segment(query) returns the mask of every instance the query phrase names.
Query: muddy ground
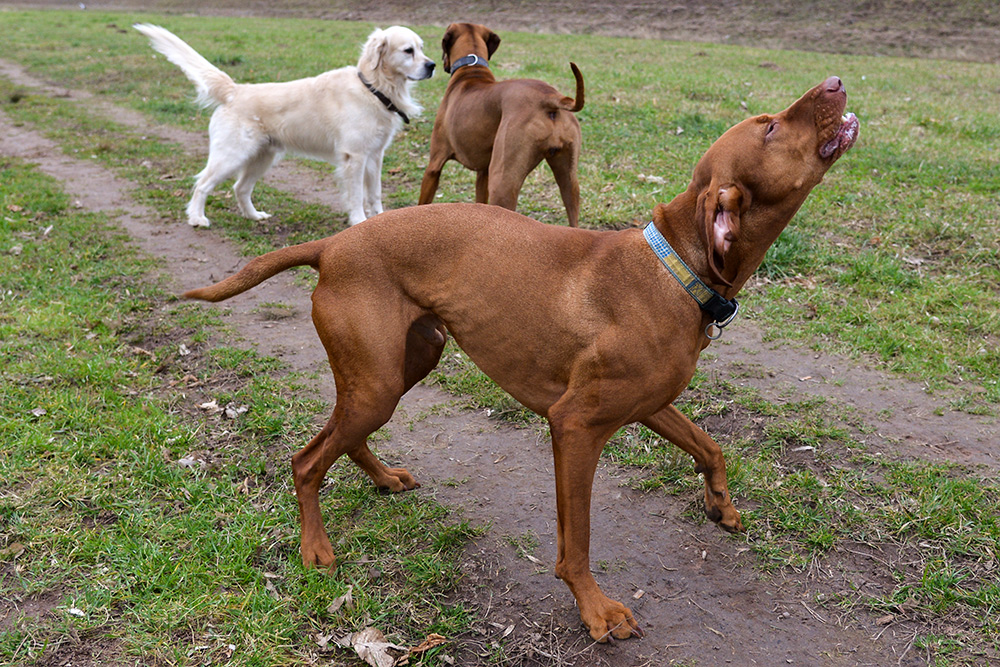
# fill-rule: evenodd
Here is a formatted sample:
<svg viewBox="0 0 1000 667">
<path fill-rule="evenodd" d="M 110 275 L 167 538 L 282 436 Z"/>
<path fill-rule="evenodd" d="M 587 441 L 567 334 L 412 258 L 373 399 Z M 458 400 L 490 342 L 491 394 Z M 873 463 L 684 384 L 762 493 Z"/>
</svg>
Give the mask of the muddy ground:
<svg viewBox="0 0 1000 667">
<path fill-rule="evenodd" d="M 381 454 L 408 467 L 423 484 L 420 491 L 464 512 L 474 522 L 491 522 L 492 530 L 469 549 L 460 597 L 479 610 L 482 619 L 472 637 L 456 638 L 461 665 L 474 665 L 513 626 L 506 640 L 514 664 L 639 666 L 678 663 L 708 665 L 921 665 L 930 659 L 911 645 L 916 632 L 943 631 L 903 617 L 886 623 L 865 614 L 846 615 L 815 600 L 861 587 L 891 586 L 890 571 L 902 554 L 881 553 L 861 544 L 803 572 L 760 573 L 744 541 L 682 516 L 697 499 L 641 493 L 628 486 L 634 472 L 603 463 L 594 486 L 592 562 L 611 564 L 595 574 L 608 593 L 629 603 L 647 633 L 645 638 L 594 648 L 581 624 L 570 593 L 552 574 L 555 552 L 554 494 L 549 446 L 543 434 L 500 424 L 479 413 L 451 408 L 451 397 L 420 385 L 407 395 L 391 425 L 392 437 Z M 835 45 L 855 51 L 866 33 L 855 24 L 896 26 L 868 36 L 866 52 L 912 53 L 996 62 L 1000 56 L 1000 10 L 954 36 L 960 13 L 913 25 L 892 14 L 901 4 L 939 9 L 951 3 L 893 3 L 880 18 L 842 7 L 816 9 L 808 30 L 792 3 L 771 3 L 785 7 L 785 21 L 752 21 L 766 3 L 747 13 L 734 12 L 735 1 L 697 7 L 694 3 L 491 2 L 485 11 L 466 11 L 456 2 L 423 3 L 418 9 L 401 3 L 288 2 L 217 2 L 90 3 L 92 7 L 319 17 L 444 24 L 455 18 L 480 20 L 498 28 L 747 42 L 787 47 Z M 750 321 L 731 327 L 704 370 L 727 375 L 740 368 L 740 383 L 751 384 L 773 400 L 802 393 L 823 395 L 878 429 L 861 437 L 871 448 L 893 455 L 987 465 L 993 475 L 997 466 L 993 445 L 999 435 L 996 421 L 948 411 L 919 386 L 843 358 L 763 342 Z M 214 233 L 160 218 L 128 197 L 132 186 L 92 162 L 69 158 L 47 139 L 0 116 L 0 155 L 21 155 L 62 181 L 83 208 L 112 212 L 145 252 L 162 259 L 163 272 L 179 290 L 216 281 L 244 263 L 237 250 Z M 321 368 L 326 360 L 309 320 L 309 294 L 290 279 L 279 276 L 230 303 L 229 325 L 263 353 L 279 357 L 295 371 Z M 0 73 L 26 86 L 66 96 L 155 136 L 179 142 L 195 154 L 205 155 L 207 137 L 156 125 L 132 111 L 111 107 L 81 91 L 52 89 L 11 62 L 0 61 Z M 335 185 L 287 160 L 266 178 L 304 200 L 328 202 Z M 538 537 L 537 563 L 521 557 L 507 539 L 530 533 Z M 293 305 L 292 316 L 274 321 L 257 311 L 258 305 L 277 302 Z M 708 427 L 722 441 L 742 425 L 721 421 Z M 335 396 L 331 377 L 318 379 L 317 392 L 331 404 Z M 97 664 L 101 661 L 80 654 L 72 664 Z M 403 428 L 415 415 L 427 415 L 412 428 Z M 30 5 L 66 5 L 42 0 Z"/>
</svg>

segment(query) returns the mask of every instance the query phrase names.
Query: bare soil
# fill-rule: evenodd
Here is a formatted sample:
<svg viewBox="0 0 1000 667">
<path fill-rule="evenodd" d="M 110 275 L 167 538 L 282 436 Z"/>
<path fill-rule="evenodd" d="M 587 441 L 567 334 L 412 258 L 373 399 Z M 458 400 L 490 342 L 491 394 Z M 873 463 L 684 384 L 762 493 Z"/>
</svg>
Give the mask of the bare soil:
<svg viewBox="0 0 1000 667">
<path fill-rule="evenodd" d="M 692 521 L 689 510 L 698 499 L 641 493 L 630 486 L 635 472 L 602 463 L 594 486 L 592 561 L 604 591 L 629 603 L 647 633 L 645 638 L 594 648 L 582 627 L 570 592 L 553 576 L 555 523 L 551 454 L 545 434 L 501 424 L 480 413 L 454 408 L 450 396 L 420 385 L 404 397 L 380 454 L 409 468 L 424 486 L 417 492 L 429 494 L 473 520 L 492 524 L 489 533 L 471 546 L 464 562 L 466 579 L 456 596 L 478 610 L 480 619 L 472 635 L 453 639 L 460 665 L 485 664 L 494 643 L 504 643 L 512 664 L 640 666 L 682 662 L 707 665 L 922 665 L 931 659 L 911 645 L 916 632 L 943 631 L 916 619 L 899 618 L 881 626 L 868 614 L 843 615 L 835 606 L 815 603 L 818 593 L 830 598 L 863 586 L 879 589 L 892 585 L 891 570 L 904 554 L 876 552 L 862 545 L 805 572 L 760 573 L 743 539 L 727 536 L 708 523 Z M 482 21 L 493 27 L 761 43 L 777 46 L 816 46 L 816 35 L 848 45 L 844 30 L 861 40 L 863 31 L 844 26 L 875 19 L 860 11 L 818 9 L 810 32 L 798 30 L 799 18 L 786 2 L 787 21 L 747 25 L 765 3 L 741 13 L 736 2 L 714 3 L 711 9 L 694 3 L 490 2 L 488 10 L 468 11 L 455 2 L 422 3 L 418 8 L 405 3 L 284 2 L 216 2 L 89 3 L 93 7 L 258 15 L 287 15 L 443 24 L 458 18 Z M 987 474 L 996 475 L 997 420 L 952 412 L 917 384 L 879 373 L 863 363 L 783 345 L 766 344 L 747 320 L 729 329 L 703 368 L 753 386 L 772 400 L 817 394 L 844 408 L 845 420 L 877 426 L 877 432 L 860 435 L 872 449 L 891 455 L 986 465 Z M 197 230 L 136 204 L 128 193 L 134 186 L 90 161 L 69 157 L 38 132 L 14 125 L 0 112 L 0 154 L 25 158 L 60 180 L 82 208 L 111 213 L 144 251 L 161 259 L 162 273 L 177 292 L 226 277 L 245 262 L 237 250 L 210 230 Z M 310 371 L 325 366 L 325 356 L 309 320 L 309 293 L 283 274 L 227 304 L 226 322 L 250 345 L 287 363 L 292 370 Z M 891 32 L 868 36 L 869 51 L 885 49 L 996 62 L 1000 56 L 998 16 L 988 17 L 949 40 L 949 19 L 938 12 L 946 3 L 887 3 L 891 9 L 879 18 L 890 25 L 896 7 L 908 4 L 934 9 L 933 29 L 908 28 L 895 47 Z M 207 137 L 153 124 L 137 113 L 107 105 L 83 91 L 56 89 L 26 74 L 17 63 L 0 61 L 0 73 L 26 86 L 68 98 L 204 156 Z M 334 186 L 289 159 L 267 175 L 268 183 L 288 190 L 304 200 L 327 203 Z M 55 655 L 53 664 L 100 664 L 103 645 Z M 729 419 L 707 425 L 723 441 L 746 426 Z M 510 542 L 529 533 L 539 539 L 530 562 Z M 258 307 L 277 302 L 293 305 L 288 317 L 272 319 Z M 332 405 L 336 393 L 328 373 L 316 381 L 316 391 Z M 824 24 L 824 11 L 839 21 Z M 31 6 L 63 4 L 41 0 Z"/>
</svg>

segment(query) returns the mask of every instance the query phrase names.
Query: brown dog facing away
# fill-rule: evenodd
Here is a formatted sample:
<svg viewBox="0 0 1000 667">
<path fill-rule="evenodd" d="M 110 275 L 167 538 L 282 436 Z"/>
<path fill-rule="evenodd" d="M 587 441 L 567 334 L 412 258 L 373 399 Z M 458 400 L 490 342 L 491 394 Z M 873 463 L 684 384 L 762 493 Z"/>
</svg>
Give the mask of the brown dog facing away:
<svg viewBox="0 0 1000 667">
<path fill-rule="evenodd" d="M 418 486 L 406 469 L 386 467 L 368 448 L 366 438 L 390 419 L 401 396 L 437 366 L 448 332 L 481 370 L 521 403 L 547 419 L 551 431 L 557 501 L 557 575 L 570 587 L 591 636 L 598 641 L 643 634 L 628 608 L 603 594 L 589 570 L 591 488 L 600 453 L 608 438 L 625 424 L 640 422 L 691 455 L 705 482 L 705 514 L 729 532 L 743 529 L 730 495 L 720 446 L 671 404 L 689 383 L 716 317 L 700 306 L 646 238 L 654 230 L 662 235 L 693 274 L 725 303 L 737 293 L 824 173 L 857 140 L 858 122 L 852 113 L 844 116 L 846 93 L 839 78 L 832 76 L 783 111 L 746 119 L 725 132 L 699 160 L 688 188 L 668 203 L 655 206 L 647 230 L 599 231 L 544 224 L 499 207 L 476 204 L 440 204 L 393 210 L 328 238 L 274 251 L 251 260 L 240 272 L 214 285 L 189 291 L 184 296 L 216 302 L 232 297 L 291 267 L 307 264 L 320 271 L 311 313 L 337 383 L 334 413 L 319 434 L 291 458 L 301 517 L 301 556 L 306 565 L 333 566 L 335 557 L 321 517 L 318 494 L 325 472 L 345 452 L 379 487 L 397 492 Z"/>
<path fill-rule="evenodd" d="M 564 96 L 547 83 L 532 79 L 496 80 L 487 63 L 501 42 L 500 37 L 481 24 L 453 23 L 447 29 L 442 41 L 444 69 L 452 74 L 437 113 L 431 137 L 429 161 L 422 180 L 419 204 L 431 204 L 437 190 L 442 169 L 448 160 L 454 159 L 476 173 L 476 202 L 494 204 L 514 211 L 524 179 L 544 159 L 553 171 L 571 227 L 577 226 L 579 217 L 579 189 L 577 171 L 581 142 L 580 125 L 574 114 L 584 106 L 584 85 L 582 75 L 575 64 L 570 63 L 576 82 L 576 99 Z"/>
</svg>

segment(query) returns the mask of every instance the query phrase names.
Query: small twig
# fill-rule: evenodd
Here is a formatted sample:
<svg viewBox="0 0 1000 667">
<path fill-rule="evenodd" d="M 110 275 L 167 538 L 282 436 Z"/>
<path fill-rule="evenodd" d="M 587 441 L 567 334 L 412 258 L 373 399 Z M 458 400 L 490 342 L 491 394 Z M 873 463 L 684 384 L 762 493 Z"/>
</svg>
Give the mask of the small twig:
<svg viewBox="0 0 1000 667">
<path fill-rule="evenodd" d="M 803 601 L 801 601 L 802 606 L 815 618 L 824 624 L 828 624 L 828 621 L 821 617 L 818 613 L 813 610 Z"/>
</svg>

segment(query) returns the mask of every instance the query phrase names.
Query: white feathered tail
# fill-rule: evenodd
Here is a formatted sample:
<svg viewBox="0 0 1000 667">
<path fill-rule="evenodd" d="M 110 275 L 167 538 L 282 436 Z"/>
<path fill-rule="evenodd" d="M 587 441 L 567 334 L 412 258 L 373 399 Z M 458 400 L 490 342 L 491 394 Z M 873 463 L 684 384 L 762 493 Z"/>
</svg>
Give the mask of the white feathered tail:
<svg viewBox="0 0 1000 667">
<path fill-rule="evenodd" d="M 230 76 L 213 65 L 177 36 L 162 27 L 146 23 L 137 23 L 133 27 L 149 38 L 153 48 L 162 54 L 171 62 L 178 66 L 195 85 L 197 94 L 196 102 L 204 107 L 208 107 L 225 104 L 235 92 L 236 84 Z"/>
</svg>

